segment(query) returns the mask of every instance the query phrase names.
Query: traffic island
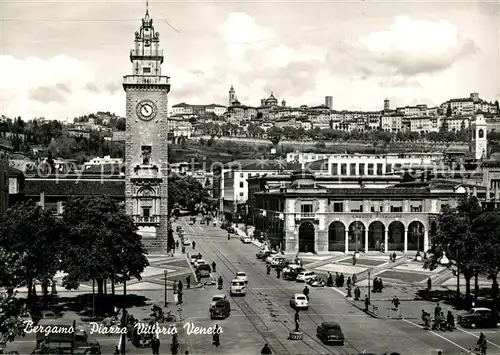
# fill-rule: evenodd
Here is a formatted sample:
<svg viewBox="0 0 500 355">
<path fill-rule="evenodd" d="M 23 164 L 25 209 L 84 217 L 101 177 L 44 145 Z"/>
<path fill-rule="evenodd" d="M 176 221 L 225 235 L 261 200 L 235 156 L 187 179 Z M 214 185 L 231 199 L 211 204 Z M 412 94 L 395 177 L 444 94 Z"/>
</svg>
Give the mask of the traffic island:
<svg viewBox="0 0 500 355">
<path fill-rule="evenodd" d="M 288 339 L 291 340 L 303 340 L 303 333 L 299 331 L 290 331 Z"/>
</svg>

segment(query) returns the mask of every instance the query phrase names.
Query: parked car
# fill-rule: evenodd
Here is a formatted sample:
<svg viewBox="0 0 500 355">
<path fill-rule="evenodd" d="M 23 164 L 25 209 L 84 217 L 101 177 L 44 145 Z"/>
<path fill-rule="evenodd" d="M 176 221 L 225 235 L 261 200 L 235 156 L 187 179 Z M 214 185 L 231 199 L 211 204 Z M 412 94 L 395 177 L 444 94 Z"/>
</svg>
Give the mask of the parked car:
<svg viewBox="0 0 500 355">
<path fill-rule="evenodd" d="M 307 284 L 311 286 L 312 287 L 323 287 L 325 286 L 325 282 L 318 276 L 314 276 L 316 277 L 310 278 L 307 280 Z"/>
<path fill-rule="evenodd" d="M 265 259 L 266 263 L 271 263 L 272 265 L 273 260 L 276 258 L 283 258 L 283 256 L 276 253 L 273 253 L 271 254 Z"/>
<path fill-rule="evenodd" d="M 240 239 L 242 242 L 246 244 L 251 243 L 251 238 L 248 236 L 241 236 Z"/>
<path fill-rule="evenodd" d="M 274 254 L 276 254 L 276 252 L 271 250 L 263 250 L 265 249 L 261 250 L 257 253 L 256 254 L 257 259 L 261 259 L 261 260 L 265 261 L 268 256 Z"/>
<path fill-rule="evenodd" d="M 288 266 L 283 269 L 283 278 L 289 280 L 296 280 L 298 274 L 304 271 L 305 271 L 305 269 L 299 265 L 295 264 L 289 264 Z"/>
<path fill-rule="evenodd" d="M 183 242 L 184 247 L 185 246 L 187 246 L 191 245 L 191 241 L 187 238 L 185 238 Z"/>
<path fill-rule="evenodd" d="M 202 279 L 203 278 L 210 277 L 211 269 L 210 265 L 205 263 L 206 264 L 201 264 L 197 266 L 196 271 Z"/>
<path fill-rule="evenodd" d="M 308 310 L 308 302 L 307 298 L 304 294 L 298 293 L 297 293 L 293 295 L 291 300 L 290 301 L 290 306 L 295 309 L 301 309 Z"/>
<path fill-rule="evenodd" d="M 284 266 L 287 260 L 285 257 L 281 256 L 277 256 L 272 259 L 271 264 L 272 267 L 282 266 L 282 265 Z"/>
<path fill-rule="evenodd" d="M 482 307 L 475 307 L 470 309 L 469 313 L 462 315 L 458 315 L 458 324 L 465 328 L 495 328 L 499 326 L 499 318 L 491 309 Z"/>
<path fill-rule="evenodd" d="M 235 229 L 231 226 L 227 227 L 227 229 L 228 233 L 233 234 L 235 234 Z"/>
<path fill-rule="evenodd" d="M 337 344 L 343 346 L 345 341 L 344 335 L 339 324 L 335 322 L 324 322 L 317 327 L 317 336 L 323 343 L 328 344 Z"/>
<path fill-rule="evenodd" d="M 248 282 L 247 276 L 245 272 L 236 272 L 236 279 L 238 279 L 244 281 L 245 283 L 249 283 Z"/>
<path fill-rule="evenodd" d="M 316 274 L 312 271 L 308 271 L 307 270 L 300 272 L 297 276 L 296 281 L 299 282 L 306 282 L 310 279 L 316 277 Z"/>
<path fill-rule="evenodd" d="M 227 318 L 230 314 L 231 311 L 229 302 L 226 295 L 220 294 L 216 294 L 218 295 L 214 295 L 210 304 L 209 309 L 210 318 L 212 319 L 219 318 Z"/>
<path fill-rule="evenodd" d="M 230 294 L 231 296 L 236 295 L 240 295 L 244 296 L 246 293 L 246 288 L 245 286 L 246 282 L 240 279 L 235 279 L 231 281 L 230 292 Z"/>
<path fill-rule="evenodd" d="M 192 265 L 194 265 L 196 260 L 197 260 L 202 258 L 201 254 L 195 254 L 190 256 L 190 261 Z"/>
<path fill-rule="evenodd" d="M 197 269 L 200 265 L 206 264 L 206 261 L 203 259 L 196 259 L 194 263 L 194 265 Z"/>
</svg>

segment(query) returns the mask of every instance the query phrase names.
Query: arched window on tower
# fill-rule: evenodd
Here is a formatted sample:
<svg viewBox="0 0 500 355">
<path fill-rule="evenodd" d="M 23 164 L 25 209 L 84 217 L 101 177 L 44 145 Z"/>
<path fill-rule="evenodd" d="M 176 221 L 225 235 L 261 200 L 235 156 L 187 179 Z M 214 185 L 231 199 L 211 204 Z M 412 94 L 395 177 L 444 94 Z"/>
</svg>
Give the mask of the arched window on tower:
<svg viewBox="0 0 500 355">
<path fill-rule="evenodd" d="M 484 131 L 483 129 L 479 129 L 478 134 L 478 138 L 484 138 Z"/>
</svg>

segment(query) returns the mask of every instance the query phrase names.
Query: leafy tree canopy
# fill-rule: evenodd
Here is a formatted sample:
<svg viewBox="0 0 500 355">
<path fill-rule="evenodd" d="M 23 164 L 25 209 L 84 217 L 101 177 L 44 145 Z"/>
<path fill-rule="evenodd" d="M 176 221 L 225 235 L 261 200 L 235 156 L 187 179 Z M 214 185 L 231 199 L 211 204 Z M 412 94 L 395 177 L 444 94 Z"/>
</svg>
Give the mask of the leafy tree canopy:
<svg viewBox="0 0 500 355">
<path fill-rule="evenodd" d="M 192 211 L 196 210 L 196 205 L 202 203 L 209 203 L 210 197 L 207 190 L 195 179 L 189 176 L 181 176 L 175 175 L 168 178 L 168 196 L 170 209 L 172 209 L 174 205 L 178 205 L 182 208 Z"/>
</svg>

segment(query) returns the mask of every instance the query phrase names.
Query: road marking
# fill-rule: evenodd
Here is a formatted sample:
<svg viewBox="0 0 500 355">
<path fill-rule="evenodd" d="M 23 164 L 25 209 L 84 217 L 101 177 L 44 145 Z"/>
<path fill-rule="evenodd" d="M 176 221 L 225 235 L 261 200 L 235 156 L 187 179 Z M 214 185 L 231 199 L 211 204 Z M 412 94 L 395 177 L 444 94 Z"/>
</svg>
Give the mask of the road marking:
<svg viewBox="0 0 500 355">
<path fill-rule="evenodd" d="M 443 336 L 431 330 L 428 330 L 426 331 L 446 341 L 467 352 L 470 349 L 467 349 L 458 344 Z M 417 324 L 406 319 L 403 319 L 403 321 L 404 321 L 419 328 L 423 329 L 424 327 Z"/>
<path fill-rule="evenodd" d="M 330 287 L 330 289 L 332 289 L 340 294 L 345 297 L 348 295 L 346 293 L 342 291 L 337 288 L 333 287 Z"/>
<path fill-rule="evenodd" d="M 457 327 L 457 329 L 461 331 L 477 338 L 479 338 L 479 335 L 477 335 L 464 329 L 460 327 Z M 498 348 L 500 348 L 500 345 L 497 344 L 487 340 L 488 343 Z"/>
</svg>

